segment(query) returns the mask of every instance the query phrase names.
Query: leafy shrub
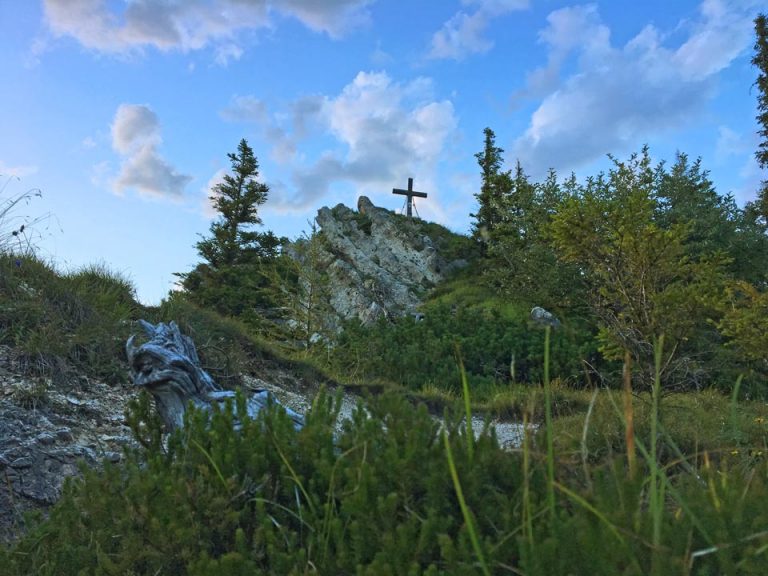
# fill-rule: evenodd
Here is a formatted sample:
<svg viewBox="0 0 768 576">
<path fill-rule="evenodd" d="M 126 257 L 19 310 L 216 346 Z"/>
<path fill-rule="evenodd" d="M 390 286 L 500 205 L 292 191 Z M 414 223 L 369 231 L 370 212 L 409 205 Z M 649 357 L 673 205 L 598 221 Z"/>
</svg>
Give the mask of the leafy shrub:
<svg viewBox="0 0 768 576">
<path fill-rule="evenodd" d="M 358 410 L 337 436 L 332 425 L 340 404 L 320 395 L 307 417 L 306 427 L 297 432 L 282 409 L 275 407 L 262 412 L 256 421 L 247 420 L 241 398 L 236 411 L 243 428 L 235 432 L 232 411 L 190 414 L 183 430 L 165 442 L 146 397 L 133 404 L 129 420 L 144 448 L 129 451 L 123 465 L 106 464 L 102 471 L 86 470 L 82 479 L 67 483 L 62 500 L 48 518 L 10 549 L 0 547 L 2 574 L 47 576 L 93 574 L 253 575 L 264 574 L 435 574 L 520 573 L 551 576 L 571 574 L 763 574 L 768 514 L 768 467 L 763 458 L 745 469 L 705 458 L 695 473 L 661 474 L 667 496 L 659 509 L 658 540 L 663 546 L 652 546 L 652 511 L 648 505 L 648 476 L 628 477 L 620 456 L 582 470 L 557 457 L 557 513 L 548 514 L 543 459 L 527 440 L 521 453 L 501 451 L 491 434 L 468 443 L 464 428 L 450 414 L 445 429 L 450 460 L 437 422 L 395 395 L 384 395 Z M 460 510 L 459 488 L 468 509 Z M 449 462 L 456 466 L 454 484 Z"/>
<path fill-rule="evenodd" d="M 380 378 L 395 382 L 414 390 L 427 386 L 435 386 L 454 391 L 459 390 L 458 358 L 462 360 L 476 397 L 484 397 L 495 390 L 495 385 L 515 382 L 540 383 L 544 332 L 528 322 L 530 310 L 526 307 L 497 299 L 485 288 L 461 280 L 452 284 L 450 290 L 438 290 L 432 300 L 423 306 L 424 320 L 417 322 L 407 317 L 393 322 L 384 320 L 371 327 L 354 323 L 348 324 L 330 354 L 330 361 L 337 371 L 361 380 Z M 554 334 L 552 352 L 553 372 L 568 381 L 580 379 L 584 369 L 582 359 L 588 358 L 593 362 L 596 349 L 587 329 L 577 320 Z"/>
<path fill-rule="evenodd" d="M 233 430 L 233 416 L 225 411 L 190 416 L 183 432 L 171 438 L 163 451 L 156 423 L 147 422 L 148 402 L 134 405 L 133 425 L 142 420 L 146 449 L 130 452 L 124 466 L 106 465 L 103 472 L 85 471 L 84 479 L 70 483 L 50 519 L 8 553 L 9 574 L 65 575 L 70 574 L 290 574 L 310 571 L 326 574 L 440 573 L 450 567 L 451 573 L 475 573 L 474 555 L 459 510 L 436 423 L 422 410 L 416 410 L 396 396 L 386 396 L 370 404 L 370 419 L 361 408 L 335 440 L 332 423 L 339 406 L 322 396 L 317 400 L 304 429 L 297 433 L 281 409 L 267 410 L 255 422 L 246 419 L 242 402 L 238 404 L 238 417 L 246 422 L 238 433 Z M 498 452 L 492 437 L 486 436 L 476 443 L 471 462 L 461 430 L 454 424 L 447 429 L 466 498 L 483 533 L 488 535 L 489 559 L 516 563 L 515 546 L 491 546 L 504 534 L 511 535 L 519 521 L 518 500 L 522 477 L 513 455 Z"/>
</svg>

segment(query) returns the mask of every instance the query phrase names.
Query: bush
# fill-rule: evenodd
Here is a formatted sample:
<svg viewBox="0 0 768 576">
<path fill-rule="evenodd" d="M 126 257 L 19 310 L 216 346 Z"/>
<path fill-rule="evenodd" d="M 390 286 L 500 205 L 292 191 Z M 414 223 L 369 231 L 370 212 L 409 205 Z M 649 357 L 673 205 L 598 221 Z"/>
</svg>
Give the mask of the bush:
<svg viewBox="0 0 768 576">
<path fill-rule="evenodd" d="M 232 410 L 190 414 L 183 429 L 165 443 L 146 396 L 132 406 L 129 421 L 145 447 L 128 452 L 124 465 L 105 464 L 103 471 L 86 470 L 81 480 L 70 481 L 48 521 L 40 524 L 12 548 L 0 548 L 2 574 L 46 576 L 100 574 L 248 575 L 269 574 L 433 574 L 522 573 L 538 576 L 577 574 L 763 574 L 768 514 L 768 468 L 764 459 L 755 459 L 747 469 L 705 458 L 695 472 L 661 473 L 667 496 L 658 509 L 658 536 L 652 536 L 655 515 L 648 499 L 648 466 L 634 479 L 627 476 L 621 456 L 582 469 L 558 458 L 556 481 L 557 512 L 550 514 L 546 504 L 545 460 L 526 441 L 522 453 L 501 451 L 489 433 L 470 443 L 456 417 L 449 415 L 445 428 L 449 452 L 441 439 L 440 424 L 395 395 L 385 395 L 360 408 L 336 436 L 333 424 L 340 404 L 320 395 L 302 430 L 296 431 L 284 411 L 276 406 L 262 412 L 255 422 L 247 419 L 241 397 L 236 410 L 242 429 L 235 431 Z"/>
<path fill-rule="evenodd" d="M 435 293 L 434 297 L 423 306 L 424 320 L 417 322 L 408 317 L 392 322 L 383 320 L 374 326 L 363 326 L 358 323 L 348 324 L 330 354 L 331 365 L 340 373 L 362 380 L 381 378 L 417 391 L 425 386 L 433 386 L 456 392 L 460 389 L 459 358 L 463 362 L 475 397 L 484 397 L 498 385 L 514 382 L 537 383 L 541 381 L 544 332 L 529 321 L 530 308 L 523 305 L 507 302 L 493 296 L 488 289 L 461 279 Z M 584 370 L 583 358 L 595 364 L 596 346 L 584 322 L 577 319 L 554 333 L 552 341 L 552 371 L 564 380 L 580 381 Z M 514 362 L 514 379 L 511 371 Z"/>
<path fill-rule="evenodd" d="M 148 402 L 134 404 L 132 423 L 145 422 L 141 433 L 148 449 L 130 452 L 124 466 L 106 465 L 104 472 L 86 471 L 83 480 L 70 482 L 51 517 L 8 553 L 9 574 L 65 575 L 72 574 L 295 574 L 309 571 L 324 574 L 440 573 L 450 566 L 452 573 L 475 574 L 475 558 L 455 496 L 437 423 L 399 398 L 389 395 L 369 404 L 370 419 L 361 407 L 336 439 L 332 422 L 339 406 L 325 397 L 318 398 L 303 430 L 296 432 L 281 408 L 266 411 L 255 421 L 246 420 L 243 402 L 238 403 L 238 417 L 245 425 L 235 433 L 231 413 L 193 414 L 183 432 L 171 438 L 164 451 L 154 422 L 148 422 Z M 473 508 L 479 528 L 488 538 L 489 559 L 517 562 L 515 547 L 501 546 L 491 553 L 492 542 L 501 543 L 500 534 L 511 534 L 519 521 L 518 501 L 523 477 L 511 454 L 499 453 L 492 438 L 486 435 L 476 444 L 471 464 L 461 430 L 454 424 L 448 427 L 451 448 L 460 471 L 465 497 Z"/>
</svg>

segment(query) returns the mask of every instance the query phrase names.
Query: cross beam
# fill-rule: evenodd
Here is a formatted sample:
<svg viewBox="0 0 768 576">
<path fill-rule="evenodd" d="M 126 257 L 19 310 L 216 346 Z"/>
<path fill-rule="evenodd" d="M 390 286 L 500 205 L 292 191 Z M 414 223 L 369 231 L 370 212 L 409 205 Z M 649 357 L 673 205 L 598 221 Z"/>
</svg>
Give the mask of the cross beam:
<svg viewBox="0 0 768 576">
<path fill-rule="evenodd" d="M 407 196 L 407 216 L 412 218 L 413 197 L 427 198 L 427 193 L 419 192 L 413 190 L 413 178 L 408 178 L 408 186 L 407 190 L 401 189 L 393 188 L 393 194 L 397 194 Z"/>
</svg>

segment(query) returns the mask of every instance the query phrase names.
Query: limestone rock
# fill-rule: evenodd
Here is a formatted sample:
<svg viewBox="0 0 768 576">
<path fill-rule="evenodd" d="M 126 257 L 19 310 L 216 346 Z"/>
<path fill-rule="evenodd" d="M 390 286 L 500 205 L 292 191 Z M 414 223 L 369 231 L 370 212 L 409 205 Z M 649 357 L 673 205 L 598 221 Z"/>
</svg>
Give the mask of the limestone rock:
<svg viewBox="0 0 768 576">
<path fill-rule="evenodd" d="M 356 318 L 365 323 L 371 323 L 382 317 L 391 318 L 406 316 L 415 312 L 426 292 L 444 279 L 446 272 L 467 264 L 461 261 L 448 261 L 439 254 L 432 239 L 424 231 L 419 219 L 411 220 L 374 205 L 369 198 L 362 196 L 357 201 L 357 211 L 340 204 L 333 208 L 324 207 L 319 210 L 316 220 L 323 238 L 323 245 L 320 263 L 329 275 L 330 305 L 338 319 L 346 320 Z"/>
<path fill-rule="evenodd" d="M 56 389 L 50 379 L 30 379 L 19 376 L 14 368 L 8 347 L 0 346 L 0 478 L 4 487 L 0 490 L 0 542 L 6 541 L 20 534 L 24 527 L 24 513 L 33 510 L 46 510 L 59 499 L 65 478 L 79 474 L 79 462 L 98 467 L 104 458 L 114 462 L 120 460 L 123 446 L 133 441 L 129 428 L 124 424 L 124 412 L 131 393 L 126 387 L 114 386 L 91 380 L 85 380 L 78 389 L 69 390 L 65 393 Z"/>
</svg>

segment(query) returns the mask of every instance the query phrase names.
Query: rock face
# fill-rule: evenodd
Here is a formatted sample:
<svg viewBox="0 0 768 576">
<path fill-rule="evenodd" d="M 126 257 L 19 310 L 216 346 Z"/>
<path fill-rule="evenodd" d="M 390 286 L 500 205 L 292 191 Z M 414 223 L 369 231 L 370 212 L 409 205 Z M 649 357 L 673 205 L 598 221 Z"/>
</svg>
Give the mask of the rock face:
<svg viewBox="0 0 768 576">
<path fill-rule="evenodd" d="M 333 208 L 324 207 L 319 210 L 316 221 L 322 233 L 323 247 L 320 262 L 328 273 L 330 290 L 330 305 L 340 320 L 356 318 L 369 324 L 382 316 L 392 318 L 415 313 L 424 293 L 442 280 L 447 272 L 461 265 L 461 262 L 447 262 L 442 258 L 430 237 L 424 233 L 418 221 L 408 219 L 376 206 L 365 196 L 360 196 L 357 212 L 341 204 Z"/>
<path fill-rule="evenodd" d="M 133 442 L 131 432 L 124 422 L 124 412 L 131 392 L 125 387 L 114 387 L 82 377 L 77 385 L 66 391 L 56 390 L 49 380 L 21 378 L 16 372 L 11 348 L 0 346 L 0 486 L 0 543 L 19 535 L 23 528 L 24 513 L 33 510 L 45 510 L 58 500 L 65 478 L 79 474 L 79 462 L 95 467 L 105 459 L 115 462 L 121 459 L 123 445 Z"/>
</svg>

